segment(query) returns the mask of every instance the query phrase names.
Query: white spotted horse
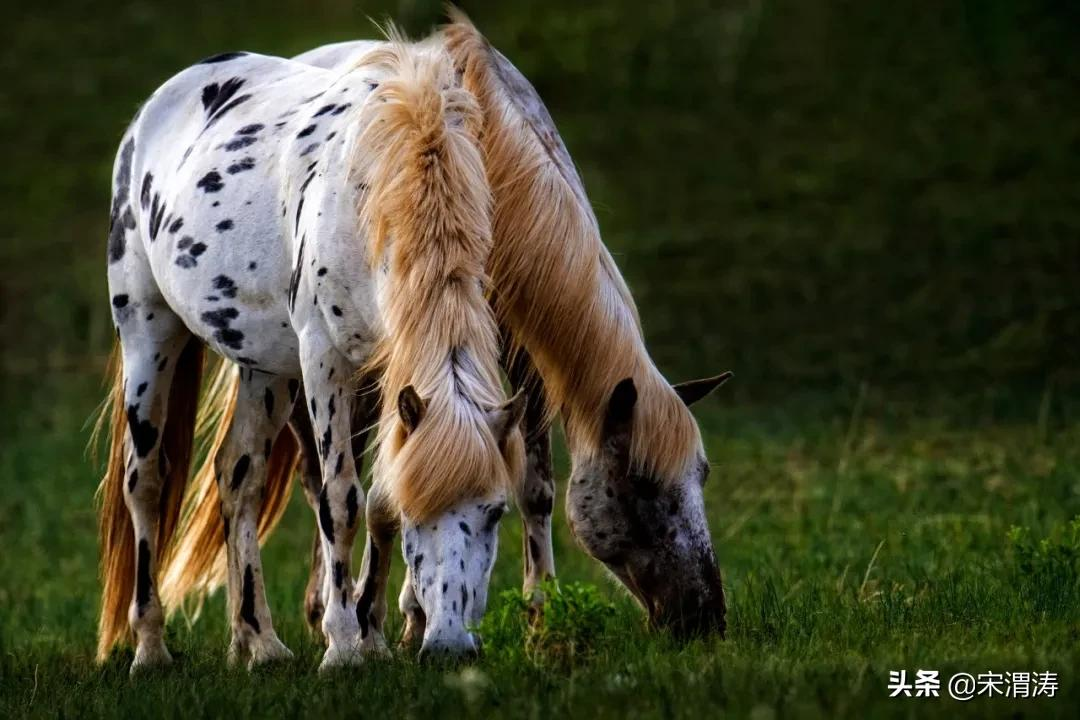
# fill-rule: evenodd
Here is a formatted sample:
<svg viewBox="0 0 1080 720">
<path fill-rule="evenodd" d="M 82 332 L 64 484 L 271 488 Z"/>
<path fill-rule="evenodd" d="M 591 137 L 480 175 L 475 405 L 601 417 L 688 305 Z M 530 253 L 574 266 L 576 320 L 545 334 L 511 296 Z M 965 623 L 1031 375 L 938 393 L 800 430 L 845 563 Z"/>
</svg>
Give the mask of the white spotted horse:
<svg viewBox="0 0 1080 720">
<path fill-rule="evenodd" d="M 119 351 L 112 396 L 110 462 L 100 491 L 103 589 L 98 655 L 103 660 L 117 642 L 135 636 L 134 670 L 171 660 L 163 638 L 166 597 L 181 597 L 196 578 L 184 568 L 200 554 L 218 560 L 227 578 L 231 662 L 263 663 L 291 655 L 273 629 L 258 544 L 267 531 L 266 516 L 280 514 L 282 483 L 289 483 L 297 446 L 285 428 L 302 382 L 321 482 L 317 498 L 321 552 L 328 568 L 321 589 L 327 647 L 321 667 L 359 662 L 365 653 L 384 650 L 365 613 L 358 613 L 349 558 L 366 500 L 351 458 L 356 376 L 376 379 L 380 415 L 375 480 L 365 506 L 401 515 L 413 577 L 455 592 L 426 593 L 425 651 L 475 652 L 470 626 L 483 613 L 501 513 L 512 484 L 524 474 L 520 396 L 507 400 L 499 374 L 498 328 L 485 295 L 493 207 L 478 137 L 484 116 L 441 43 L 408 44 L 393 38 L 356 63 L 332 71 L 289 60 L 244 53 L 217 55 L 172 77 L 148 99 L 121 140 L 115 169 L 107 275 Z M 208 515 L 180 510 L 191 458 L 204 345 L 239 367 L 237 383 L 207 432 L 216 436 L 209 472 L 213 482 L 195 496 L 214 510 Z M 184 545 L 187 536 L 207 540 L 204 546 Z"/>
<path fill-rule="evenodd" d="M 494 198 L 494 245 L 489 261 L 493 305 L 505 338 L 504 365 L 514 388 L 527 394 L 525 422 L 527 470 L 515 499 L 524 523 L 524 588 L 537 608 L 544 601 L 536 586 L 555 574 L 551 529 L 555 486 L 552 472 L 549 425 L 555 413 L 563 418 L 573 467 L 566 495 L 567 516 L 577 544 L 612 571 L 647 611 L 651 626 L 669 628 L 678 634 L 725 633 L 725 599 L 703 505 L 702 488 L 709 471 L 697 426 L 687 408 L 729 379 L 731 373 L 669 386 L 648 356 L 633 300 L 602 240 L 579 176 L 543 102 L 523 75 L 458 12 L 440 34 L 466 86 L 479 99 L 485 120 L 480 136 Z M 398 602 L 406 620 L 403 643 L 421 639 L 427 619 L 422 584 L 408 571 Z M 326 45 L 294 59 L 323 68 L 345 67 L 370 49 L 370 41 Z M 384 615 L 387 565 L 365 562 L 358 588 L 359 599 Z M 393 521 L 373 522 L 365 557 L 387 558 L 393 534 Z M 309 621 L 316 624 L 322 610 L 320 594 L 311 591 L 325 570 L 316 547 L 305 605 Z M 315 454 L 313 437 L 302 416 L 293 422 L 306 456 Z M 302 473 L 305 487 L 319 487 L 318 466 L 305 460 Z"/>
</svg>

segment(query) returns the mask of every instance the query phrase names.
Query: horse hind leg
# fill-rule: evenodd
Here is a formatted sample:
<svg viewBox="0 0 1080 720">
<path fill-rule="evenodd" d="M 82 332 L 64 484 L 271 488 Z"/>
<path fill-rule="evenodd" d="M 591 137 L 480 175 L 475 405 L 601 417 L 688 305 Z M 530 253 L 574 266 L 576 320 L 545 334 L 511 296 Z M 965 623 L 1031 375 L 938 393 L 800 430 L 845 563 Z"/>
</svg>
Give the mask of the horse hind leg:
<svg viewBox="0 0 1080 720">
<path fill-rule="evenodd" d="M 133 526 L 135 545 L 135 584 L 127 618 L 137 641 L 132 671 L 170 663 L 171 658 L 164 641 L 164 616 L 157 589 L 157 565 L 172 528 L 162 528 L 162 499 L 170 464 L 165 451 L 165 429 L 169 412 L 170 392 L 176 370 L 185 354 L 199 351 L 190 334 L 170 311 L 147 297 L 137 297 L 132 293 L 118 293 L 113 295 L 113 310 L 120 333 L 123 364 L 123 395 L 127 425 L 124 442 L 125 468 L 123 498 Z M 169 493 L 179 493 L 181 488 L 172 488 Z M 191 341 L 193 350 L 185 348 Z M 168 430 L 186 431 L 175 427 Z M 194 362 L 189 358 L 183 364 Z"/>
<path fill-rule="evenodd" d="M 386 596 L 395 536 L 399 528 L 399 519 L 393 512 L 388 510 L 386 501 L 380 496 L 378 486 L 373 486 L 369 494 L 366 511 L 366 519 L 368 532 L 357 591 L 357 617 L 360 627 L 361 647 L 363 651 L 384 655 L 388 654 L 384 631 L 387 608 Z"/>
<path fill-rule="evenodd" d="M 422 642 L 426 627 L 426 616 L 415 594 L 411 567 L 406 567 L 406 573 L 398 600 L 399 608 L 405 620 L 405 623 L 399 645 L 402 649 L 409 650 L 419 647 Z"/>
<path fill-rule="evenodd" d="M 233 665 L 247 660 L 249 667 L 293 656 L 279 639 L 274 629 L 266 596 L 258 537 L 259 511 L 266 491 L 267 467 L 274 440 L 285 425 L 292 406 L 288 379 L 251 370 L 242 370 L 235 412 L 222 447 L 215 460 L 215 472 L 219 491 L 227 554 L 230 634 L 229 660 Z"/>
</svg>

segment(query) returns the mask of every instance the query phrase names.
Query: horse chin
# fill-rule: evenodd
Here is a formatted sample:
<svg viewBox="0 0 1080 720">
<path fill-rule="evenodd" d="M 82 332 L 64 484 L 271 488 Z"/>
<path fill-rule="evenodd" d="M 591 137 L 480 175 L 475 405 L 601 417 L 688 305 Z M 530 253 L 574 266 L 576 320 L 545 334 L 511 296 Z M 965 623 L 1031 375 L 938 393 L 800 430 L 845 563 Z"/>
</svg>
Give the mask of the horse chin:
<svg viewBox="0 0 1080 720">
<path fill-rule="evenodd" d="M 723 639 L 726 633 L 726 601 L 719 572 L 712 559 L 711 551 L 701 551 L 696 559 L 687 557 L 681 565 L 670 558 L 659 562 L 638 557 L 615 564 L 606 563 L 607 568 L 624 586 L 647 613 L 649 626 L 653 629 L 670 632 L 675 637 L 686 640 L 717 634 Z M 694 568 L 685 573 L 679 568 Z"/>
<path fill-rule="evenodd" d="M 420 656 L 427 658 L 445 656 L 459 658 L 475 656 L 479 648 L 478 640 L 471 630 L 483 616 L 486 606 L 490 575 L 497 553 L 499 519 L 505 511 L 505 501 L 501 497 L 473 500 L 458 504 L 431 521 L 417 524 L 403 517 L 402 530 L 403 549 L 416 599 L 427 618 Z"/>
</svg>

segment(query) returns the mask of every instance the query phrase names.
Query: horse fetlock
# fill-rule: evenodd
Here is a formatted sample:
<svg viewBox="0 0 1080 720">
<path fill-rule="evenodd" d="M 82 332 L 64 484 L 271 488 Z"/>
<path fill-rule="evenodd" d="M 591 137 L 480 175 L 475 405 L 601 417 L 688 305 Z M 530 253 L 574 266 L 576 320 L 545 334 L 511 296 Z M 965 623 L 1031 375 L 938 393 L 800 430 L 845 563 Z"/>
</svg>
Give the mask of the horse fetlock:
<svg viewBox="0 0 1080 720">
<path fill-rule="evenodd" d="M 346 597 L 332 599 L 326 606 L 322 622 L 323 633 L 327 640 L 328 648 L 357 648 L 359 641 L 359 624 L 355 615 L 355 603 Z"/>
</svg>

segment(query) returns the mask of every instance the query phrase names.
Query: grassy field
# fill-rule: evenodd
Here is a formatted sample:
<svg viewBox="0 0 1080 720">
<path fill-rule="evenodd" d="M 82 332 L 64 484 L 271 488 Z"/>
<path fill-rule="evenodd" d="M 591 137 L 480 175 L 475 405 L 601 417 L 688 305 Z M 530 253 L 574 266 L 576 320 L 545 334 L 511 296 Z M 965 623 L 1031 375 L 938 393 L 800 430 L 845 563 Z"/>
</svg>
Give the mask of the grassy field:
<svg viewBox="0 0 1080 720">
<path fill-rule="evenodd" d="M 718 465 L 706 497 L 731 605 L 728 640 L 681 645 L 647 633 L 634 607 L 572 543 L 560 522 L 556 548 L 563 580 L 596 584 L 597 593 L 573 594 L 553 613 L 548 634 L 527 642 L 524 623 L 511 598 L 494 599 L 486 625 L 487 642 L 482 660 L 467 668 L 420 666 L 408 654 L 323 678 L 314 672 L 321 650 L 305 632 L 300 609 L 311 520 L 298 492 L 280 530 L 265 547 L 268 587 L 279 633 L 298 654 L 294 662 L 250 674 L 225 668 L 227 634 L 221 597 L 214 598 L 194 627 L 176 619 L 169 627 L 169 641 L 179 660 L 171 671 L 130 681 L 126 672 L 130 655 L 119 653 L 102 669 L 91 664 L 96 590 L 92 503 L 95 472 L 82 455 L 85 433 L 79 430 L 96 397 L 93 382 L 70 380 L 39 388 L 40 400 L 9 421 L 0 467 L 6 488 L 0 499 L 4 583 L 0 588 L 0 716 L 255 716 L 327 713 L 387 716 L 615 717 L 810 716 L 1006 715 L 1075 717 L 1080 661 L 1080 512 L 1080 406 L 1052 395 L 979 400 L 929 417 L 912 415 L 871 390 L 838 398 L 795 397 L 784 409 L 739 407 L 712 400 L 702 414 L 711 458 Z M 888 698 L 888 671 L 919 668 L 953 672 L 1054 671 L 1061 681 L 1056 698 L 958 702 L 948 699 Z M 502 551 L 492 580 L 495 589 L 516 588 L 520 578 L 519 532 L 513 514 L 503 524 Z"/>
<path fill-rule="evenodd" d="M 225 669 L 224 602 L 216 596 L 192 627 L 179 617 L 168 627 L 175 668 L 131 682 L 123 653 L 101 668 L 92 663 L 98 590 L 93 496 L 100 470 L 84 453 L 111 335 L 103 268 L 110 168 L 120 134 L 139 103 L 170 74 L 206 55 L 238 48 L 287 56 L 329 42 L 372 35 L 366 16 L 393 16 L 415 35 L 439 20 L 440 0 L 116 3 L 60 0 L 21 8 L 0 23 L 0 132 L 4 161 L 0 194 L 0 717 L 370 715 L 418 717 L 796 717 L 943 716 L 1076 717 L 1080 698 L 1080 246 L 1080 11 L 1060 0 L 870 3 L 841 0 L 657 0 L 630 11 L 618 0 L 463 3 L 482 29 L 535 82 L 578 163 L 610 246 L 636 295 L 653 355 L 673 381 L 733 368 L 737 378 L 697 411 L 713 464 L 706 503 L 728 594 L 729 639 L 681 645 L 648 633 L 631 601 L 569 539 L 557 510 L 556 558 L 565 587 L 540 633 L 526 630 L 515 596 L 521 561 L 516 516 L 507 517 L 493 588 L 483 658 L 469 667 L 421 666 L 405 655 L 323 678 L 314 672 L 321 650 L 305 629 L 300 612 L 312 522 L 299 494 L 263 555 L 275 625 L 297 659 L 253 674 Z M 889 671 L 1052 672 L 1060 679 L 1056 698 L 1010 699 L 888 698 Z"/>
</svg>

